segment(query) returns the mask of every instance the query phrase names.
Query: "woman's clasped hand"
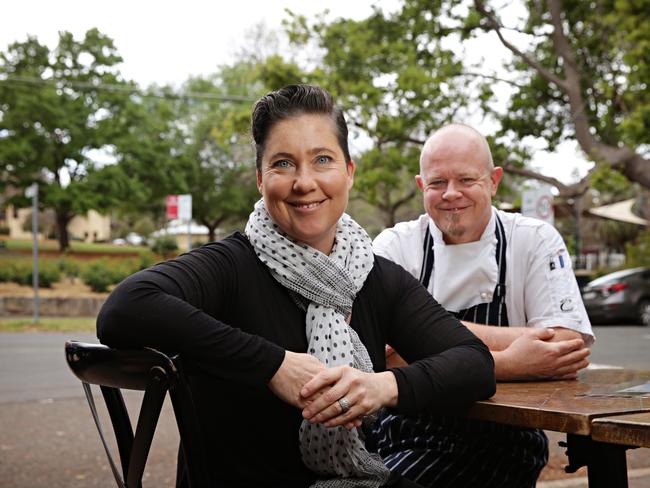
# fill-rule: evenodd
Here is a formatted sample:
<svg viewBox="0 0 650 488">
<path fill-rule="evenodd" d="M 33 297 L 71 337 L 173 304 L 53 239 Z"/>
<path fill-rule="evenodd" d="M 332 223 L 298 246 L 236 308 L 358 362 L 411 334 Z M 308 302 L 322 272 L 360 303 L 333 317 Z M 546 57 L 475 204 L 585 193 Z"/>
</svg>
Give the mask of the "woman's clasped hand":
<svg viewBox="0 0 650 488">
<path fill-rule="evenodd" d="M 328 427 L 344 426 L 349 429 L 360 426 L 362 417 L 370 415 L 378 411 L 383 406 L 395 406 L 397 402 L 397 383 L 392 372 L 372 373 L 367 373 L 348 366 L 337 366 L 320 372 L 301 389 L 301 396 L 307 401 L 307 406 L 303 411 L 303 417 L 310 422 L 323 424 Z M 345 399 L 345 408 L 341 404 L 341 399 Z"/>
</svg>

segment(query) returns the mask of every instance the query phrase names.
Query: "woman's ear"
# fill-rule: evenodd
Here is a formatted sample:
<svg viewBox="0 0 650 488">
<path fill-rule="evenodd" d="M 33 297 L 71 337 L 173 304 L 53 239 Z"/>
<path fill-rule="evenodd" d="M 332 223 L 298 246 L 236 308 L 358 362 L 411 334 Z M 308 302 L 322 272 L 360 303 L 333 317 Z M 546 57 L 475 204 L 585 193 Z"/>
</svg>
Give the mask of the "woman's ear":
<svg viewBox="0 0 650 488">
<path fill-rule="evenodd" d="M 262 195 L 262 175 L 260 169 L 256 170 L 257 184 L 258 190 Z"/>
<path fill-rule="evenodd" d="M 351 189 L 353 185 L 355 168 L 355 164 L 353 160 L 351 159 L 347 164 L 346 171 L 347 169 L 348 179 L 348 189 Z"/>
</svg>

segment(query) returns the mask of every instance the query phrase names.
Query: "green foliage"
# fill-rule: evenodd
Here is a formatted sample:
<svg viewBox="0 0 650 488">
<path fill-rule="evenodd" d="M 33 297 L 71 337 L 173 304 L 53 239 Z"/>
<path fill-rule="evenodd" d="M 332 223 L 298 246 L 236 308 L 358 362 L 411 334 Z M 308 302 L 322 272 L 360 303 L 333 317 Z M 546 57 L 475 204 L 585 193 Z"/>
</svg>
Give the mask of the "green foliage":
<svg viewBox="0 0 650 488">
<path fill-rule="evenodd" d="M 209 240 L 214 240 L 216 228 L 246 221 L 254 203 L 259 197 L 256 185 L 254 152 L 249 142 L 250 104 L 226 103 L 219 99 L 210 100 L 194 100 L 187 110 L 183 123 L 189 130 L 186 152 L 189 163 L 185 177 L 192 196 L 194 219 L 207 227 L 209 232 Z M 231 66 L 221 67 L 219 73 L 211 77 L 189 79 L 185 86 L 186 91 L 212 94 L 216 97 L 227 96 L 249 96 L 253 93 L 261 94 L 265 91 L 258 78 L 260 62 L 243 61 Z"/>
<path fill-rule="evenodd" d="M 151 250 L 155 253 L 159 255 L 163 256 L 164 259 L 168 259 L 171 256 L 178 251 L 178 247 L 176 239 L 172 236 L 161 236 L 154 239 L 151 245 Z"/>
<path fill-rule="evenodd" d="M 80 275 L 81 270 L 81 266 L 79 262 L 70 258 L 63 258 L 58 261 L 58 268 L 63 275 L 70 277 L 76 277 Z"/>
<path fill-rule="evenodd" d="M 81 275 L 83 282 L 90 287 L 93 292 L 104 292 L 108 291 L 108 287 L 118 283 L 128 276 L 132 271 L 126 265 L 116 266 L 117 264 L 106 259 L 101 259 L 93 262 L 85 267 Z"/>
<path fill-rule="evenodd" d="M 81 40 L 75 39 L 70 32 L 60 32 L 58 46 L 52 50 L 32 36 L 25 41 L 12 43 L 6 52 L 0 53 L 0 142 L 0 159 L 3 165 L 3 177 L 0 181 L 0 192 L 8 185 L 21 190 L 36 180 L 39 184 L 39 194 L 41 206 L 55 210 L 60 249 L 70 246 L 66 226 L 73 216 L 84 213 L 91 208 L 102 209 L 110 205 L 112 192 L 103 191 L 107 180 L 101 175 L 102 171 L 89 156 L 91 150 L 107 148 L 117 117 L 126 100 L 126 95 L 118 91 L 99 90 L 93 87 L 101 85 L 125 85 L 114 68 L 121 60 L 111 40 L 96 29 L 90 29 Z M 26 202 L 22 192 L 18 192 L 9 202 L 23 207 Z"/>
<path fill-rule="evenodd" d="M 33 269 L 31 260 L 3 260 L 0 260 L 0 282 L 13 282 L 20 285 L 31 286 L 33 282 Z M 61 272 L 58 268 L 55 262 L 49 261 L 39 262 L 39 286 L 43 288 L 51 288 L 53 284 L 61 280 Z"/>
<path fill-rule="evenodd" d="M 625 245 L 626 263 L 626 267 L 650 266 L 650 229 L 647 229 L 640 233 L 634 241 Z"/>
<path fill-rule="evenodd" d="M 645 0 L 598 0 L 590 2 L 567 0 L 561 2 L 562 27 L 567 39 L 567 46 L 556 42 L 550 13 L 537 0 L 526 0 L 526 16 L 522 22 L 503 22 L 521 32 L 519 39 L 526 39 L 515 44 L 538 68 L 533 67 L 520 56 L 514 55 L 514 61 L 505 66 L 515 83 L 509 105 L 500 117 L 502 132 L 517 142 L 527 136 L 542 137 L 551 151 L 564 140 L 577 140 L 593 160 L 612 164 L 612 159 L 600 148 L 589 147 L 587 132 L 596 141 L 615 149 L 625 145 L 638 154 L 647 156 L 647 145 L 650 128 L 650 90 L 646 87 L 650 75 L 650 4 Z M 475 22 L 478 15 L 472 4 L 485 3 L 489 10 L 499 16 L 501 4 L 495 1 L 467 2 L 470 20 L 465 25 L 473 33 L 484 35 L 483 29 L 490 26 L 485 18 Z M 540 73 L 540 67 L 579 90 L 582 100 L 579 107 L 569 101 L 568 94 Z M 579 79 L 574 86 L 567 68 L 567 56 L 573 56 Z M 586 122 L 580 138 L 576 124 Z M 612 168 L 619 174 L 625 170 L 620 164 Z M 504 30 L 505 38 L 516 39 L 512 33 Z M 626 172 L 640 180 L 643 169 L 636 176 L 634 171 Z M 482 73 L 487 75 L 496 74 L 483 67 Z M 586 113 L 576 115 L 582 109 Z"/>
</svg>

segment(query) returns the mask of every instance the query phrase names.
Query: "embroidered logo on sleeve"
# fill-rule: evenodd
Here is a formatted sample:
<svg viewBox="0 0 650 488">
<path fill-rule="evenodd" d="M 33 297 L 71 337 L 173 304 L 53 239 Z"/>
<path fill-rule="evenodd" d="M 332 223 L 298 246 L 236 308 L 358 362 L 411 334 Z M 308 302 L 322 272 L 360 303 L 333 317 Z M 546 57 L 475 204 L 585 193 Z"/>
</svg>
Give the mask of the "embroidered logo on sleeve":
<svg viewBox="0 0 650 488">
<path fill-rule="evenodd" d="M 573 311 L 575 307 L 574 302 L 572 298 L 565 298 L 560 301 L 560 310 L 564 312 L 569 312 Z"/>
</svg>

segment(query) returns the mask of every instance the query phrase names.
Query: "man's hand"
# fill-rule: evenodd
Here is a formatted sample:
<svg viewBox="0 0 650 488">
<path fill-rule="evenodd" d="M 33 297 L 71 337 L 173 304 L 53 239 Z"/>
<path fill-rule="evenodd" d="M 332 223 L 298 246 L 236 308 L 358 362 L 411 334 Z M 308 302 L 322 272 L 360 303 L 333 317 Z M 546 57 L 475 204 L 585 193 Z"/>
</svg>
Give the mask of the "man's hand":
<svg viewBox="0 0 650 488">
<path fill-rule="evenodd" d="M 302 410 L 308 403 L 300 394 L 301 388 L 315 376 L 322 371 L 326 369 L 325 365 L 313 356 L 308 354 L 286 351 L 284 360 L 279 368 L 271 379 L 268 385 L 272 392 L 278 397 L 284 401 Z"/>
<path fill-rule="evenodd" d="M 385 355 L 386 361 L 386 368 L 391 368 L 407 366 L 408 363 L 389 345 L 386 345 Z"/>
<path fill-rule="evenodd" d="M 582 339 L 576 339 L 553 341 L 556 333 L 553 329 L 528 329 L 525 333 L 512 342 L 505 350 L 492 352 L 495 362 L 497 380 L 504 381 L 516 381 L 558 379 L 571 379 L 576 377 L 579 370 L 589 365 L 587 358 L 591 352 L 586 348 Z"/>
</svg>

